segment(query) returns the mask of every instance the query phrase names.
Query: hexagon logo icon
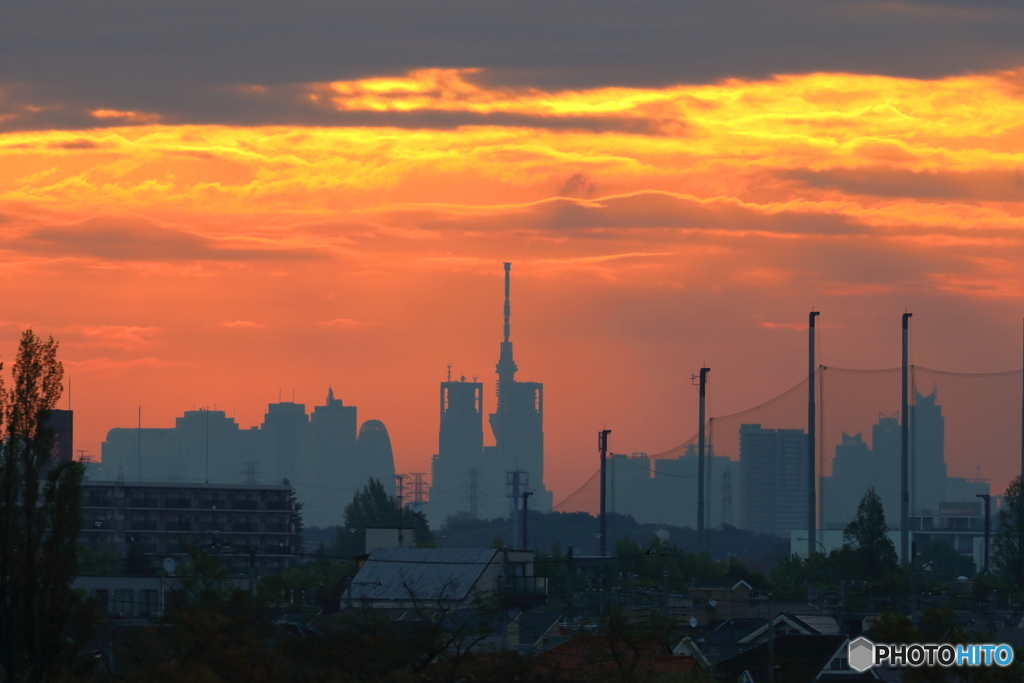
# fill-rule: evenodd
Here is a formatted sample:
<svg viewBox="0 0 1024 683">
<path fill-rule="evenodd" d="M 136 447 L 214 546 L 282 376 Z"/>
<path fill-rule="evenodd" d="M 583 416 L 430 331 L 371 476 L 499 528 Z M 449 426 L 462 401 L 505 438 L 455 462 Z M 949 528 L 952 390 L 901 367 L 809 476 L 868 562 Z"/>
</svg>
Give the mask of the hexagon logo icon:
<svg viewBox="0 0 1024 683">
<path fill-rule="evenodd" d="M 850 642 L 848 648 L 848 659 L 850 667 L 859 672 L 863 672 L 872 667 L 874 662 L 874 645 L 872 641 L 862 637 L 858 638 Z"/>
</svg>

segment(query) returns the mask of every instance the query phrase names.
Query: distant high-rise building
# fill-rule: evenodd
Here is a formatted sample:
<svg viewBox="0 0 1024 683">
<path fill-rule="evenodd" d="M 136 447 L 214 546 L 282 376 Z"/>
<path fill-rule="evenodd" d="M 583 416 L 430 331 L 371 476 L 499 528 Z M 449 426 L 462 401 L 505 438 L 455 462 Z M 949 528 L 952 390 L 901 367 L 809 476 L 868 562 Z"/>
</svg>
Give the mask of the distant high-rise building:
<svg viewBox="0 0 1024 683">
<path fill-rule="evenodd" d="M 344 508 L 371 477 L 380 480 L 388 490 L 394 487 L 394 461 L 386 426 L 376 419 L 365 422 L 357 433 L 357 408 L 344 405 L 329 389 L 326 403 L 307 414 L 305 404 L 290 402 L 270 403 L 261 426 L 244 430 L 221 410 L 192 410 L 177 418 L 174 429 L 111 428 L 102 447 L 103 476 L 112 480 L 117 472 L 123 472 L 125 481 L 208 482 L 212 484 L 240 484 L 247 481 L 275 485 L 287 480 L 295 488 L 306 526 L 342 525 Z"/>
<path fill-rule="evenodd" d="M 870 448 L 859 433 L 852 436 L 843 433 L 841 444 L 836 446 L 831 476 L 821 478 L 821 515 L 823 528 L 843 528 L 855 517 L 858 504 L 867 490 L 872 487 L 881 498 L 888 525 L 895 527 L 899 525 L 901 470 L 901 429 L 897 415 L 880 415 L 878 422 L 872 428 L 872 441 Z M 927 396 L 916 392 L 910 410 L 910 496 L 911 516 L 929 518 L 938 515 L 941 507 L 960 502 L 975 503 L 975 494 L 988 494 L 988 483 L 947 476 L 945 458 L 945 419 L 937 399 L 937 390 Z"/>
<path fill-rule="evenodd" d="M 891 526 L 898 523 L 900 507 L 900 468 L 901 434 L 897 417 L 880 415 L 878 423 L 872 427 L 872 448 L 864 441 L 861 433 L 850 435 L 843 433 L 840 442 L 835 449 L 835 456 L 832 462 L 832 476 L 821 478 L 822 528 L 842 528 L 855 517 L 858 505 L 867 490 L 873 487 L 881 500 L 887 521 Z"/>
<path fill-rule="evenodd" d="M 428 507 L 431 524 L 440 527 L 448 516 L 460 511 L 469 512 L 488 518 L 509 515 L 508 502 L 505 496 L 505 473 L 513 471 L 527 472 L 533 497 L 529 504 L 532 509 L 551 510 L 553 494 L 544 487 L 543 384 L 534 382 L 521 382 L 514 379 L 518 369 L 513 358 L 513 348 L 510 336 L 510 263 L 505 263 L 504 325 L 497 372 L 497 406 L 495 412 L 489 415 L 489 424 L 497 445 L 490 447 L 483 446 L 483 386 L 480 382 L 448 381 L 441 383 L 439 449 L 432 461 L 432 477 Z"/>
<path fill-rule="evenodd" d="M 743 424 L 740 428 L 740 462 L 743 484 L 743 527 L 756 532 L 788 537 L 793 529 L 806 528 L 807 492 L 807 436 L 805 430 L 791 429 L 763 429 L 760 424 Z"/>
<path fill-rule="evenodd" d="M 910 407 L 910 445 L 911 485 L 910 497 L 911 515 L 919 515 L 926 516 L 938 514 L 939 503 L 947 500 L 945 488 L 947 471 L 944 455 L 945 419 L 942 414 L 941 406 L 937 402 L 937 389 L 928 395 L 915 392 L 914 402 Z"/>
<path fill-rule="evenodd" d="M 73 460 L 74 449 L 73 440 L 73 410 L 50 409 L 47 426 L 54 430 L 54 439 L 53 454 L 58 462 L 69 462 Z"/>
</svg>

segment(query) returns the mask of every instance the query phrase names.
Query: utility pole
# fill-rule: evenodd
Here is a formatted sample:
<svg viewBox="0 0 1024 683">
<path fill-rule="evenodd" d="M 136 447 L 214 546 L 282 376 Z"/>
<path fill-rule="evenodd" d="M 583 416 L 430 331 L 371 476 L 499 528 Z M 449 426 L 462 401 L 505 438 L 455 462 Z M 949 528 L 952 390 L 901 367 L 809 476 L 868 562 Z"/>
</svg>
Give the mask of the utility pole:
<svg viewBox="0 0 1024 683">
<path fill-rule="evenodd" d="M 816 362 L 815 355 L 815 320 L 820 313 L 812 310 L 809 314 L 809 355 L 808 388 L 808 425 L 807 429 L 808 451 L 808 556 L 809 560 L 815 551 L 816 529 L 816 511 L 817 507 L 816 492 L 816 471 L 815 467 L 816 449 L 816 408 L 815 385 Z"/>
<path fill-rule="evenodd" d="M 990 500 L 991 496 L 988 494 L 976 494 L 976 496 L 984 500 L 985 511 L 984 532 L 984 551 L 983 572 L 987 574 L 989 567 L 990 528 Z"/>
<path fill-rule="evenodd" d="M 138 441 L 137 445 L 138 467 L 138 481 L 142 482 L 141 473 L 141 453 L 142 455 L 141 438 L 142 434 L 141 429 L 141 405 L 138 408 L 138 427 L 137 431 Z"/>
<path fill-rule="evenodd" d="M 396 474 L 395 476 L 398 510 L 398 542 L 399 548 L 403 547 L 403 524 L 404 502 L 404 482 L 405 474 Z"/>
<path fill-rule="evenodd" d="M 205 455 L 205 483 L 209 484 L 209 411 L 208 406 L 204 409 L 206 414 Z"/>
<path fill-rule="evenodd" d="M 570 630 L 572 629 L 573 607 L 573 601 L 572 580 L 574 568 L 573 565 L 573 558 L 574 552 L 573 545 L 569 544 L 567 551 L 567 589 L 568 603 L 567 608 Z"/>
<path fill-rule="evenodd" d="M 908 563 L 909 543 L 909 396 L 909 321 L 912 313 L 904 313 L 902 317 L 902 365 L 901 382 L 902 386 L 901 415 L 901 514 L 900 522 L 901 556 L 901 565 L 906 567 Z"/>
<path fill-rule="evenodd" d="M 600 546 L 600 557 L 607 557 L 607 529 L 606 506 L 606 471 L 607 467 L 606 463 L 608 435 L 612 432 L 606 429 L 599 432 L 600 470 L 600 508 L 599 512 L 600 522 L 599 526 Z"/>
<path fill-rule="evenodd" d="M 521 524 L 522 528 L 522 542 L 521 549 L 526 550 L 528 547 L 528 531 L 527 527 L 528 503 L 528 497 L 534 494 L 532 492 L 527 491 L 522 493 L 522 520 Z"/>
<path fill-rule="evenodd" d="M 698 508 L 697 512 L 698 538 L 698 549 L 702 551 L 707 550 L 705 522 L 705 431 L 706 395 L 707 374 L 711 368 L 701 367 L 699 377 L 699 419 L 698 442 Z"/>
</svg>

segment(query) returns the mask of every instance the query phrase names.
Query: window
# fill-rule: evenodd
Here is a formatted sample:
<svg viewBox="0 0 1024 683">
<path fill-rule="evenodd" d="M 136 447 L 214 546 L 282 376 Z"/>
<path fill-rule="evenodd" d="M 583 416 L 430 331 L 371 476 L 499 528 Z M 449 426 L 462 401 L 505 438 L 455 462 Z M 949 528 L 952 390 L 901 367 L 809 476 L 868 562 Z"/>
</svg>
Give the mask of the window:
<svg viewBox="0 0 1024 683">
<path fill-rule="evenodd" d="M 107 611 L 109 606 L 109 591 L 106 589 L 96 589 L 92 592 L 97 602 L 97 607 L 102 611 Z"/>
<path fill-rule="evenodd" d="M 158 601 L 159 592 L 155 589 L 145 589 L 140 591 L 139 616 L 157 616 L 159 608 Z"/>
<path fill-rule="evenodd" d="M 109 610 L 111 614 L 118 616 L 131 616 L 133 609 L 133 605 L 134 591 L 130 589 L 115 589 L 113 592 L 113 599 L 110 603 Z"/>
</svg>

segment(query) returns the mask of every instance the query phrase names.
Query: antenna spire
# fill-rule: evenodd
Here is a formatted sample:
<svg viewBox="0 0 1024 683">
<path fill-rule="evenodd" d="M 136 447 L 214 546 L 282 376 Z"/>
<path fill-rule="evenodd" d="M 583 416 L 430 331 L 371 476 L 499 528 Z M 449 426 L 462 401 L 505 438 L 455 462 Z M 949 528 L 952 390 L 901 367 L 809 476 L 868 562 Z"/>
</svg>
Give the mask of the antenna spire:
<svg viewBox="0 0 1024 683">
<path fill-rule="evenodd" d="M 510 343 L 510 278 L 511 262 L 504 262 L 504 325 L 503 329 L 504 337 L 504 343 Z"/>
<path fill-rule="evenodd" d="M 496 370 L 499 377 L 499 402 L 501 393 L 500 386 L 506 383 L 514 382 L 514 376 L 517 370 L 513 357 L 512 343 L 510 339 L 510 278 L 511 262 L 504 262 L 504 277 L 505 293 L 503 315 L 504 313 L 503 340 L 500 349 L 500 355 Z"/>
</svg>

